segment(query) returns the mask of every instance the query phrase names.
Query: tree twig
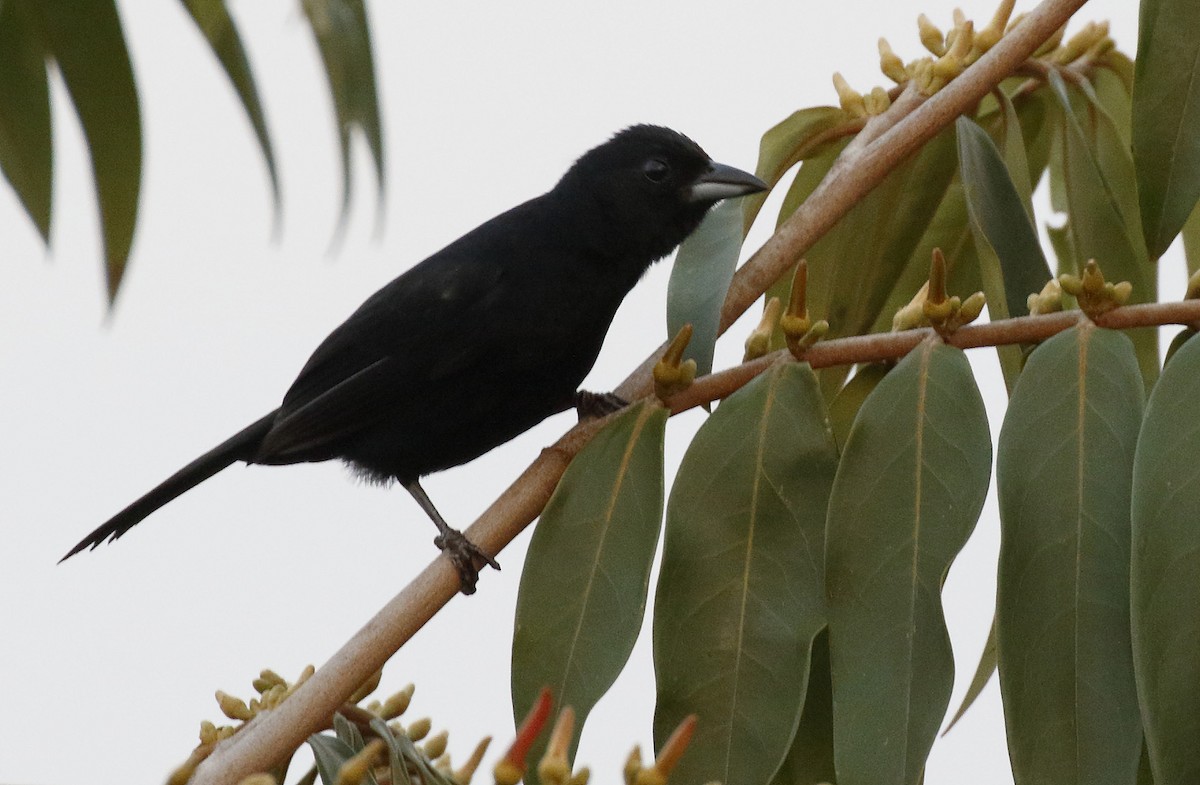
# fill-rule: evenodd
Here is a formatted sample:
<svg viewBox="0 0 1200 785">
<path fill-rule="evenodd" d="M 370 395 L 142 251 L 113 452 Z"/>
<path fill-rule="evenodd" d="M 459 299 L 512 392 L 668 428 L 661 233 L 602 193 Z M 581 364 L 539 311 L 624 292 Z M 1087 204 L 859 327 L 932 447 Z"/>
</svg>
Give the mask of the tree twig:
<svg viewBox="0 0 1200 785">
<path fill-rule="evenodd" d="M 960 114 L 967 111 L 1047 40 L 1087 0 L 1045 0 L 1001 41 L 933 97 L 923 101 L 908 88 L 888 111 L 865 124 L 863 142 L 838 162 L 817 189 L 735 275 L 722 310 L 720 328 L 723 333 L 761 294 L 887 174 Z M 457 593 L 458 575 L 446 558 L 433 561 L 320 668 L 298 691 L 276 709 L 260 716 L 224 743 L 199 766 L 192 781 L 197 785 L 228 785 L 256 772 L 266 771 L 327 723 L 329 715 Z M 575 427 L 539 456 L 466 532 L 472 541 L 491 553 L 497 553 L 540 513 L 570 460 L 603 424 L 594 420 Z M 653 353 L 617 390 L 625 399 L 634 399 L 650 393 L 649 371 L 660 352 Z M 820 344 L 810 350 L 810 361 L 821 362 L 822 355 L 849 341 L 909 342 L 924 337 L 920 330 L 911 334 L 867 336 Z M 696 382 L 697 393 L 755 367 L 750 364 Z M 761 358 L 760 371 L 771 359 Z M 1200 320 L 1200 310 L 1190 320 Z"/>
</svg>

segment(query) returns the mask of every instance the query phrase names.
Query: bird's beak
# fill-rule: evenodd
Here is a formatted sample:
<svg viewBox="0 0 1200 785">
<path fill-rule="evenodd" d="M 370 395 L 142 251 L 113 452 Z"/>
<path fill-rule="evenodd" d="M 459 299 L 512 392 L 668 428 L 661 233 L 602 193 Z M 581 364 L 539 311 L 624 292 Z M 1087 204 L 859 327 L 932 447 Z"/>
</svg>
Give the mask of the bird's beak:
<svg viewBox="0 0 1200 785">
<path fill-rule="evenodd" d="M 713 203 L 720 200 L 768 190 L 769 186 L 757 177 L 749 173 L 733 167 L 713 162 L 705 173 L 700 176 L 687 191 L 688 201 Z"/>
</svg>

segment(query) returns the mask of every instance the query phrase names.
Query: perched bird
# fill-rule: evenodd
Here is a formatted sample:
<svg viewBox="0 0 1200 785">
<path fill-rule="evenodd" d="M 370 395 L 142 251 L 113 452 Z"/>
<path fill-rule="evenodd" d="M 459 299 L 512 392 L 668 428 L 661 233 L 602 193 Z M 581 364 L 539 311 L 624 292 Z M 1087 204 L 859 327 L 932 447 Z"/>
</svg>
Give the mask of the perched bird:
<svg viewBox="0 0 1200 785">
<path fill-rule="evenodd" d="M 118 537 L 159 508 L 235 462 L 276 465 L 341 459 L 369 481 L 398 481 L 438 526 L 435 544 L 451 558 L 460 574 L 463 593 L 474 592 L 478 560 L 498 568 L 497 563 L 445 522 L 419 484 L 422 476 L 470 461 L 557 412 L 576 405 L 582 415 L 623 404 L 617 398 L 577 390 L 594 363 L 619 304 L 647 269 L 689 236 L 715 201 L 765 190 L 765 184 L 746 172 L 714 162 L 695 142 L 668 128 L 640 125 L 626 129 L 582 156 L 550 191 L 493 218 L 399 276 L 370 297 L 316 349 L 277 408 L 190 463 L 84 538 L 64 558 Z"/>
</svg>

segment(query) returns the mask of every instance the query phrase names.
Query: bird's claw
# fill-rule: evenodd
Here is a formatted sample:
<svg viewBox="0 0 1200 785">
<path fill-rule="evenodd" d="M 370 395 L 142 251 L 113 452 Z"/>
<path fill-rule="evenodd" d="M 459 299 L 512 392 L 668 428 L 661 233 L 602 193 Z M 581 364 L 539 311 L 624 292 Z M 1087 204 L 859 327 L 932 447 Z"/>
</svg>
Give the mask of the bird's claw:
<svg viewBox="0 0 1200 785">
<path fill-rule="evenodd" d="M 612 392 L 602 393 L 596 393 L 584 390 L 580 390 L 575 393 L 574 404 L 580 421 L 602 417 L 615 412 L 629 405 L 629 402 Z"/>
<path fill-rule="evenodd" d="M 458 530 L 451 528 L 434 538 L 434 543 L 450 560 L 459 574 L 462 594 L 470 595 L 475 592 L 479 574 L 477 559 L 499 571 L 500 566 L 496 560 L 473 543 Z"/>
</svg>

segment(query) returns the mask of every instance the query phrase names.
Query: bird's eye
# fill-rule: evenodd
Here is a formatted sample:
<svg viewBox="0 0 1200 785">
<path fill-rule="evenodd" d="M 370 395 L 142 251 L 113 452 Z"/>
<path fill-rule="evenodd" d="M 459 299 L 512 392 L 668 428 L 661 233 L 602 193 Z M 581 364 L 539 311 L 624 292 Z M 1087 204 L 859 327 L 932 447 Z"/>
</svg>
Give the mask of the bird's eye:
<svg viewBox="0 0 1200 785">
<path fill-rule="evenodd" d="M 657 158 L 646 161 L 643 167 L 643 173 L 648 180 L 655 183 L 660 183 L 664 181 L 670 173 L 670 167 L 666 161 Z"/>
</svg>

